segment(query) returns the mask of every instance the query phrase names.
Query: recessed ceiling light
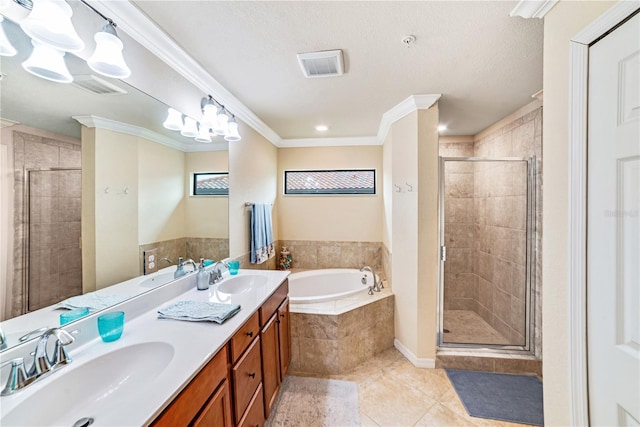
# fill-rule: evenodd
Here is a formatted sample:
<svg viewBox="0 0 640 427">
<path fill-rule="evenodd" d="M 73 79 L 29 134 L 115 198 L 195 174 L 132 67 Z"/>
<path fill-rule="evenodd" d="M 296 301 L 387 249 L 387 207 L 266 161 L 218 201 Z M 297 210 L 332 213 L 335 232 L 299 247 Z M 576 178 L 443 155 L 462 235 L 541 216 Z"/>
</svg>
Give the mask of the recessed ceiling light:
<svg viewBox="0 0 640 427">
<path fill-rule="evenodd" d="M 324 125 L 318 125 L 315 127 L 316 131 L 323 132 L 324 132 L 328 130 L 328 126 Z"/>
<path fill-rule="evenodd" d="M 438 126 L 438 131 L 441 132 L 446 130 L 447 128 L 447 126 L 443 124 L 442 124 Z"/>
</svg>

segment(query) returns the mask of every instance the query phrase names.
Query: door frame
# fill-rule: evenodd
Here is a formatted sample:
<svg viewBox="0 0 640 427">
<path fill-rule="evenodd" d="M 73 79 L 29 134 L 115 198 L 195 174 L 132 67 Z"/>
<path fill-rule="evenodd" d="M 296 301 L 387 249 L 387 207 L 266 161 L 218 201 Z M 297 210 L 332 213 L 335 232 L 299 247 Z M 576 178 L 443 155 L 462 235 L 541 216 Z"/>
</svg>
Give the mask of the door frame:
<svg viewBox="0 0 640 427">
<path fill-rule="evenodd" d="M 587 360 L 587 296 L 586 292 L 587 198 L 587 126 L 589 46 L 640 9 L 640 3 L 633 1 L 620 1 L 613 6 L 572 38 L 570 42 L 569 119 L 569 140 L 570 144 L 569 167 L 569 267 L 568 276 L 569 280 L 570 358 L 570 406 L 571 425 L 589 426 Z"/>
</svg>

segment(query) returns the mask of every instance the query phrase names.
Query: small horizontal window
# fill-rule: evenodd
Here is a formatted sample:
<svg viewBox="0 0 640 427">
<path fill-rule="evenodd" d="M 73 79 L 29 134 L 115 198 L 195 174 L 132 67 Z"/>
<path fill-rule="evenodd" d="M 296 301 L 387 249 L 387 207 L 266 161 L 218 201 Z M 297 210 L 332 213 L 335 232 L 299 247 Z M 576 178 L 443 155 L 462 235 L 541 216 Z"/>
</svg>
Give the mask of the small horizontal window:
<svg viewBox="0 0 640 427">
<path fill-rule="evenodd" d="M 284 194 L 376 194 L 375 181 L 375 170 L 322 170 L 320 171 L 285 171 L 284 180 Z"/>
<path fill-rule="evenodd" d="M 193 196 L 214 195 L 229 195 L 229 174 L 225 172 L 223 173 L 193 173 L 192 192 Z"/>
</svg>

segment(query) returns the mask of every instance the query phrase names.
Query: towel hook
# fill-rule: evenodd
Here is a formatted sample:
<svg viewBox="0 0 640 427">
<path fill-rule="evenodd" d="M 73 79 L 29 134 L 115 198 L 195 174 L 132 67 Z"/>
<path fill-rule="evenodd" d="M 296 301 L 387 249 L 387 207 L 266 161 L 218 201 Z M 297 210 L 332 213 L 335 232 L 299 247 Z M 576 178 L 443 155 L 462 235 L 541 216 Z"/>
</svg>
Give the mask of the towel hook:
<svg viewBox="0 0 640 427">
<path fill-rule="evenodd" d="M 405 183 L 408 188 L 409 189 L 406 191 L 411 192 L 413 191 L 413 189 L 412 185 L 407 182 Z"/>
<path fill-rule="evenodd" d="M 400 193 L 402 190 L 401 186 L 400 186 L 396 184 L 394 184 L 394 186 L 396 190 L 396 192 Z"/>
</svg>

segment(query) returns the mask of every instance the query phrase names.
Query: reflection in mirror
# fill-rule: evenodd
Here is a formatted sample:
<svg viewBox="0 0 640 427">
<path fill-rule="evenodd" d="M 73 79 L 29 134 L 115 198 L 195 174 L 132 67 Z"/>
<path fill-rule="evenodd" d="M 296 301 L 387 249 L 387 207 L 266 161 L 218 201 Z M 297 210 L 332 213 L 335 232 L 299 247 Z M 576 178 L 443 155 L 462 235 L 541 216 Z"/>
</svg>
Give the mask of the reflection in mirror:
<svg viewBox="0 0 640 427">
<path fill-rule="evenodd" d="M 20 343 L 20 338 L 39 328 L 59 326 L 60 302 L 65 300 L 67 307 L 90 306 L 97 310 L 172 281 L 177 257 L 218 260 L 228 257 L 228 192 L 193 195 L 194 173 L 228 174 L 228 145 L 221 137 L 210 144 L 200 144 L 163 128 L 167 106 L 122 81 L 94 75 L 83 60 L 67 53 L 64 58 L 75 83 L 64 84 L 47 81 L 27 73 L 20 64 L 30 56 L 32 45 L 18 25 L 5 19 L 3 26 L 18 55 L 2 58 L 0 83 L 2 136 L 0 146 L 1 181 L 0 232 L 2 247 L 0 254 L 0 326 L 9 347 Z"/>
</svg>

